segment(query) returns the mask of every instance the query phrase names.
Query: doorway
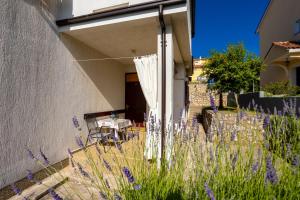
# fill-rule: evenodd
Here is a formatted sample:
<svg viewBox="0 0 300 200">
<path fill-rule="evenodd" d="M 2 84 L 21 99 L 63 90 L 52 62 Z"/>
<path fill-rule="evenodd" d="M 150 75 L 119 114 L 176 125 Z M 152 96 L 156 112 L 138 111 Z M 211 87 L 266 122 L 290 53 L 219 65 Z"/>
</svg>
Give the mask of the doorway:
<svg viewBox="0 0 300 200">
<path fill-rule="evenodd" d="M 129 119 L 136 122 L 137 123 L 143 123 L 144 121 L 144 114 L 146 111 L 146 101 L 141 88 L 140 83 L 138 79 L 137 73 L 126 73 L 125 76 L 125 115 L 126 119 Z"/>
</svg>

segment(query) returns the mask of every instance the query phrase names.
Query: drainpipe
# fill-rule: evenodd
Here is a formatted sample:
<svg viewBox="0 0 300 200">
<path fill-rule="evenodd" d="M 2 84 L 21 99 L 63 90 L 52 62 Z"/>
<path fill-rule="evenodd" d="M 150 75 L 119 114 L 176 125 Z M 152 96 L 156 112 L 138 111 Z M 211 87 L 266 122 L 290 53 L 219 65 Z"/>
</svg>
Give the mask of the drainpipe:
<svg viewBox="0 0 300 200">
<path fill-rule="evenodd" d="M 166 27 L 163 14 L 163 4 L 159 5 L 159 19 L 161 30 L 161 49 L 162 75 L 162 98 L 161 117 L 161 158 L 163 161 L 165 150 L 164 151 L 165 146 L 165 139 L 166 131 L 165 133 L 166 126 L 166 122 L 165 118 L 166 114 Z"/>
</svg>

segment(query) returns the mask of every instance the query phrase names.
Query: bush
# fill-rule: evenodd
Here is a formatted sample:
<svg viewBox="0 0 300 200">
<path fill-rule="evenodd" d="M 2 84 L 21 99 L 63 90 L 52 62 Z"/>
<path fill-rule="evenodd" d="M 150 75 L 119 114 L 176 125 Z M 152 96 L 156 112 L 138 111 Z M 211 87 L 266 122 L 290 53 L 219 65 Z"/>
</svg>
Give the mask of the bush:
<svg viewBox="0 0 300 200">
<path fill-rule="evenodd" d="M 224 126 L 227 116 L 217 112 L 213 127 L 217 128 L 207 132 L 206 136 L 213 139 L 208 143 L 202 137 L 197 123 L 193 123 L 185 128 L 175 131 L 173 148 L 171 154 L 172 162 L 163 161 L 158 170 L 155 160 L 150 161 L 143 158 L 143 149 L 138 147 L 144 145 L 137 140 L 127 141 L 136 145 L 137 150 L 123 148 L 122 144 L 115 142 L 116 148 L 111 150 L 109 154 L 103 152 L 103 148 L 98 144 L 89 148 L 85 148 L 79 136 L 75 138 L 86 159 L 78 159 L 70 153 L 70 161 L 77 176 L 75 184 L 80 190 L 71 187 L 56 194 L 54 190 L 50 188 L 53 199 L 62 199 L 57 195 L 62 195 L 66 199 L 97 199 L 112 199 L 142 200 L 146 199 L 165 200 L 173 199 L 180 200 L 201 199 L 205 200 L 226 199 L 300 199 L 300 178 L 299 163 L 293 162 L 289 164 L 283 156 L 279 157 L 274 153 L 264 146 L 266 142 L 271 141 L 269 145 L 274 149 L 279 148 L 279 152 L 282 143 L 291 142 L 292 149 L 299 150 L 299 136 L 300 130 L 299 123 L 295 117 L 290 116 L 282 117 L 276 116 L 270 120 L 269 115 L 265 118 L 261 115 L 249 115 L 240 111 L 236 116 L 239 122 L 231 127 Z M 30 158 L 39 164 L 47 157 L 41 152 L 42 156 L 37 156 L 28 150 Z M 262 134 L 257 123 L 262 121 L 264 119 L 264 127 L 270 137 L 261 138 Z M 247 124 L 247 131 L 234 131 L 243 119 Z M 85 197 L 81 192 L 86 190 L 89 194 Z M 29 180 L 36 181 L 30 174 Z M 75 128 L 81 131 L 77 122 Z M 43 184 L 40 180 L 36 182 Z"/>
<path fill-rule="evenodd" d="M 297 95 L 300 91 L 300 87 L 299 86 L 295 86 L 291 85 L 288 81 L 281 81 L 277 82 L 274 82 L 267 84 L 263 87 L 263 91 L 270 93 L 274 95 L 284 95 L 293 96 Z"/>
<path fill-rule="evenodd" d="M 267 135 L 269 139 L 270 143 L 270 150 L 289 161 L 289 162 L 293 162 L 296 156 L 300 155 L 300 122 L 297 118 L 296 116 L 277 116 L 279 115 L 271 117 L 269 128 L 268 126 L 267 131 Z"/>
</svg>

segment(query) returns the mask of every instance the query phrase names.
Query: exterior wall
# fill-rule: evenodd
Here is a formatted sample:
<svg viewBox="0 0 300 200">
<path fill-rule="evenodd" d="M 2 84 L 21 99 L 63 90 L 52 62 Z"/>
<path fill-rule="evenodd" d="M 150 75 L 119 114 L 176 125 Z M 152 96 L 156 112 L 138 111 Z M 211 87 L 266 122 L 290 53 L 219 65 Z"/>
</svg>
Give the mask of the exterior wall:
<svg viewBox="0 0 300 200">
<path fill-rule="evenodd" d="M 197 78 L 202 75 L 203 71 L 203 67 L 208 60 L 206 59 L 204 59 L 200 57 L 199 59 L 194 59 L 193 62 L 193 70 L 192 81 L 198 81 Z M 202 78 L 204 78 L 203 76 Z"/>
<path fill-rule="evenodd" d="M 171 25 L 167 26 L 166 27 L 166 117 L 166 126 L 170 125 L 169 129 L 171 129 L 169 134 L 173 134 L 174 110 L 174 83 L 174 73 L 175 69 L 174 56 L 174 48 L 173 39 L 174 35 L 173 34 L 173 30 Z"/>
<path fill-rule="evenodd" d="M 198 81 L 198 77 L 201 76 L 203 72 L 202 68 L 194 68 L 194 72 L 192 76 L 192 81 Z"/>
<path fill-rule="evenodd" d="M 175 70 L 176 72 L 174 78 L 174 112 L 173 110 L 174 116 L 174 121 L 175 123 L 179 121 L 181 116 L 180 117 L 181 110 L 185 108 L 185 84 L 186 74 L 184 65 L 175 65 Z"/>
<path fill-rule="evenodd" d="M 210 99 L 209 94 L 207 91 L 207 84 L 202 83 L 198 82 L 190 82 L 189 87 L 189 94 L 190 106 L 205 108 L 203 107 L 209 107 L 210 105 Z M 217 94 L 213 94 L 213 96 L 215 100 L 217 107 L 219 104 L 219 95 Z M 225 107 L 227 104 L 227 94 L 223 94 L 223 101 Z"/>
<path fill-rule="evenodd" d="M 152 1 L 150 0 L 108 0 L 104 1 L 94 0 L 90 0 L 87 4 L 86 0 L 63 0 L 61 4 L 61 10 L 58 15 L 58 18 L 61 19 L 79 16 L 89 14 L 99 10 L 111 7 L 118 6 L 127 5 L 125 4 L 131 5 L 148 2 Z M 63 11 L 68 10 L 72 12 L 65 12 Z"/>
<path fill-rule="evenodd" d="M 77 148 L 74 141 L 74 129 L 71 122 L 71 117 L 77 114 L 85 132 L 86 129 L 82 118 L 84 113 L 117 109 L 124 109 L 124 73 L 119 63 L 114 62 L 98 63 L 79 63 L 73 60 L 89 58 L 102 55 L 69 37 L 62 37 L 57 33 L 53 22 L 49 21 L 48 14 L 43 12 L 38 5 L 39 1 L 31 0 L 1 0 L 0 5 L 0 89 L 2 94 L 0 98 L 0 188 L 25 176 L 27 168 L 35 171 L 40 170 L 28 156 L 25 149 L 27 145 L 36 155 L 40 148 L 46 153 L 52 164 L 67 157 L 66 148 Z"/>
<path fill-rule="evenodd" d="M 279 41 L 295 41 L 300 39 L 300 34 L 295 35 L 295 25 L 296 21 L 300 19 L 300 0 L 273 0 L 266 15 L 263 20 L 259 30 L 260 40 L 260 44 L 261 56 L 264 57 L 268 51 L 271 46 L 272 42 Z"/>
<path fill-rule="evenodd" d="M 263 86 L 269 83 L 274 82 L 281 81 L 285 81 L 289 80 L 288 74 L 287 74 L 285 69 L 282 67 L 274 65 L 269 65 L 271 66 L 267 66 L 265 70 L 261 72 L 261 78 L 260 85 Z"/>
</svg>

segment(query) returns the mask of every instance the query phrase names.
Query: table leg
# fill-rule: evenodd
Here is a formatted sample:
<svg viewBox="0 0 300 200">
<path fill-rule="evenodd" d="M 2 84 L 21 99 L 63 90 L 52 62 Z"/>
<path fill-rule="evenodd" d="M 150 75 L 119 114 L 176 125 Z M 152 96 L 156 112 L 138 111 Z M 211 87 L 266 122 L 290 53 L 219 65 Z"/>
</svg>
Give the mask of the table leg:
<svg viewBox="0 0 300 200">
<path fill-rule="evenodd" d="M 118 142 L 119 138 L 117 129 L 114 129 L 115 138 Z"/>
</svg>

